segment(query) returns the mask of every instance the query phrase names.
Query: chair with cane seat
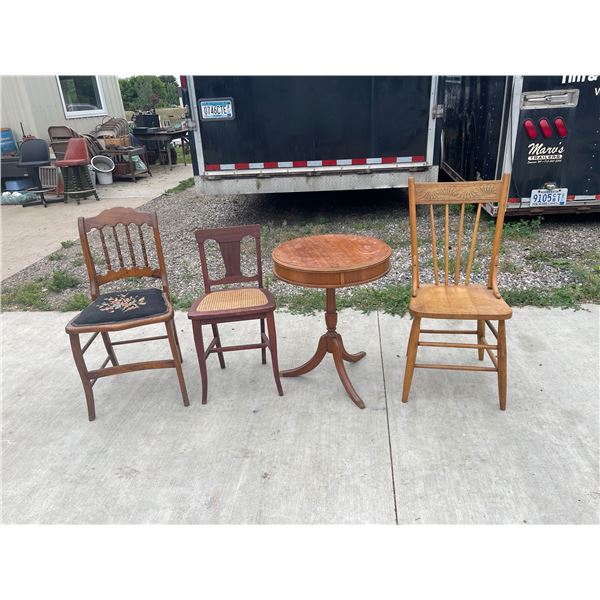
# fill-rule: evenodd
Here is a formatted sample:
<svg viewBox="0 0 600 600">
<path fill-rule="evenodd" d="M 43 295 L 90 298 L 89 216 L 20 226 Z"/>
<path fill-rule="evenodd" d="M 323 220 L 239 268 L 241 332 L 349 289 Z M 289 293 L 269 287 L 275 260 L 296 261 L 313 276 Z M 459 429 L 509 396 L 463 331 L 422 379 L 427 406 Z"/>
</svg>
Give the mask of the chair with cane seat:
<svg viewBox="0 0 600 600">
<path fill-rule="evenodd" d="M 505 174 L 503 180 L 447 183 L 415 183 L 413 178 L 409 177 L 409 198 L 412 268 L 412 296 L 408 307 L 413 320 L 408 345 L 402 400 L 407 403 L 415 368 L 481 371 L 498 372 L 499 407 L 503 411 L 506 407 L 507 379 L 505 321 L 513 316 L 511 309 L 501 297 L 497 285 L 500 247 L 510 176 Z M 472 285 L 471 281 L 482 203 L 497 203 L 498 209 L 486 285 Z M 479 360 L 483 360 L 485 351 L 489 355 L 494 367 L 464 365 L 417 363 L 416 359 L 418 347 L 458 348 L 477 349 Z M 420 281 L 417 230 L 417 208 L 420 204 L 428 207 L 431 232 L 431 247 L 434 285 L 422 285 Z M 421 329 L 421 322 L 423 318 L 451 320 L 475 320 L 478 328 L 472 330 L 455 330 Z M 477 211 L 473 220 L 473 232 L 470 242 L 463 283 L 461 283 L 461 266 L 465 221 L 465 208 L 466 204 L 477 204 Z M 440 272 L 435 223 L 435 207 L 443 207 L 444 223 L 443 273 Z M 476 335 L 477 343 L 421 341 L 420 334 L 447 334 Z M 451 269 L 449 254 L 450 248 L 450 226 L 449 205 L 460 206 L 457 237 L 452 241 L 456 246 L 455 263 Z M 497 340 L 497 344 L 489 344 L 485 339 L 486 324 Z M 497 330 L 490 321 L 498 320 Z"/>
<path fill-rule="evenodd" d="M 212 353 L 218 353 L 220 368 L 225 368 L 223 352 L 261 348 L 262 364 L 266 364 L 266 347 L 270 350 L 274 378 L 279 395 L 283 396 L 278 365 L 276 332 L 274 314 L 276 303 L 271 293 L 263 287 L 260 235 L 260 225 L 245 226 L 198 230 L 194 233 L 199 247 L 205 294 L 195 301 L 188 313 L 188 318 L 192 320 L 192 325 L 202 382 L 202 404 L 207 403 L 207 378 L 206 359 Z M 261 343 L 222 347 L 218 329 L 218 323 L 254 320 L 260 320 Z M 205 245 L 208 240 L 217 241 L 225 267 L 225 276 L 212 280 L 208 268 Z M 256 273 L 248 276 L 242 275 L 241 262 L 241 242 L 247 237 L 251 238 L 256 252 Z M 203 343 L 202 325 L 212 325 L 213 339 L 205 350 Z M 257 287 L 234 287 L 213 291 L 212 286 L 255 282 Z M 268 337 L 265 332 L 265 320 L 268 328 Z"/>
<path fill-rule="evenodd" d="M 189 402 L 181 364 L 183 360 L 176 331 L 156 213 L 152 212 L 140 212 L 127 208 L 113 208 L 91 218 L 80 217 L 78 221 L 80 240 L 90 282 L 92 302 L 66 325 L 75 362 L 85 391 L 89 420 L 95 420 L 95 407 L 92 387 L 99 378 L 134 371 L 150 369 L 175 368 L 178 378 L 184 406 L 188 406 Z M 159 339 L 168 339 L 173 359 L 119 364 L 113 346 Z M 100 294 L 100 286 L 117 280 L 132 277 L 148 277 L 161 280 L 162 288 L 130 289 Z M 165 324 L 167 335 L 120 341 L 111 341 L 109 333 L 152 324 Z M 100 333 L 108 355 L 99 369 L 89 370 L 84 360 L 84 353 Z M 104 270 L 99 272 L 93 258 L 98 255 L 104 256 Z M 82 349 L 79 335 L 85 333 L 93 334 Z M 93 253 L 89 239 L 92 235 L 96 238 Z M 113 364 L 105 369 L 109 361 Z"/>
<path fill-rule="evenodd" d="M 60 160 L 55 161 L 55 165 L 61 168 L 63 174 L 65 203 L 72 196 L 76 198 L 78 204 L 80 204 L 80 199 L 92 195 L 98 200 L 100 199 L 93 185 L 88 167 L 90 160 L 87 145 L 85 138 L 78 137 L 69 139 L 64 158 Z"/>
</svg>

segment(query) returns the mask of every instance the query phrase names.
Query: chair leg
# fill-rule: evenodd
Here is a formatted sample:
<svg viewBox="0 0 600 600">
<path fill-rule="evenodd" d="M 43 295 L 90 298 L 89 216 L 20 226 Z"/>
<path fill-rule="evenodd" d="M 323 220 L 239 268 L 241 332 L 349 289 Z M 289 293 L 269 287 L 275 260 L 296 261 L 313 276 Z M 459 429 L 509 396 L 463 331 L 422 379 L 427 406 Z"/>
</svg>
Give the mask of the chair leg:
<svg viewBox="0 0 600 600">
<path fill-rule="evenodd" d="M 182 368 L 176 341 L 175 340 L 175 331 L 174 320 L 172 319 L 165 323 L 167 332 L 168 339 L 170 346 L 181 391 L 184 406 L 189 406 L 189 401 Z"/>
<path fill-rule="evenodd" d="M 485 344 L 485 320 L 477 320 L 477 344 Z M 486 351 L 482 348 L 478 348 L 478 358 L 481 362 L 484 358 L 484 353 Z"/>
<path fill-rule="evenodd" d="M 202 404 L 207 404 L 207 375 L 205 351 L 203 342 L 201 325 L 200 321 L 193 319 L 192 322 L 193 333 L 194 339 L 201 377 L 202 391 Z"/>
<path fill-rule="evenodd" d="M 501 319 L 498 323 L 498 383 L 499 395 L 499 406 L 502 411 L 506 410 L 507 378 L 507 361 L 506 344 L 505 321 Z"/>
<path fill-rule="evenodd" d="M 275 321 L 273 311 L 267 317 L 268 336 L 269 342 L 269 347 L 271 354 L 271 359 L 274 377 L 279 395 L 283 397 L 284 393 L 281 384 L 278 363 L 277 345 Z"/>
<path fill-rule="evenodd" d="M 212 324 L 212 329 L 214 338 L 216 339 L 216 344 L 214 345 L 218 348 L 221 348 L 221 344 L 220 337 L 217 324 Z M 223 353 L 219 352 L 218 355 L 219 363 L 221 368 L 224 369 L 225 367 L 225 363 Z"/>
<path fill-rule="evenodd" d="M 183 358 L 182 354 L 178 337 L 176 325 L 174 325 L 174 335 L 180 362 L 183 363 Z"/>
<path fill-rule="evenodd" d="M 263 341 L 263 337 L 265 333 L 265 320 L 260 318 L 261 344 Z M 261 350 L 262 364 L 266 364 L 266 348 L 263 347 Z"/>
<path fill-rule="evenodd" d="M 407 358 L 403 385 L 402 402 L 406 403 L 408 400 L 416 359 L 420 329 L 421 318 L 415 317 L 412 324 L 410 335 L 408 343 Z"/>
<path fill-rule="evenodd" d="M 78 334 L 69 334 L 71 347 L 75 363 L 79 373 L 85 393 L 88 413 L 89 421 L 95 421 L 95 406 L 92 386 L 84 359 Z"/>
<path fill-rule="evenodd" d="M 100 332 L 106 349 L 111 362 L 113 366 L 118 366 L 119 364 L 112 344 L 108 332 Z"/>
</svg>

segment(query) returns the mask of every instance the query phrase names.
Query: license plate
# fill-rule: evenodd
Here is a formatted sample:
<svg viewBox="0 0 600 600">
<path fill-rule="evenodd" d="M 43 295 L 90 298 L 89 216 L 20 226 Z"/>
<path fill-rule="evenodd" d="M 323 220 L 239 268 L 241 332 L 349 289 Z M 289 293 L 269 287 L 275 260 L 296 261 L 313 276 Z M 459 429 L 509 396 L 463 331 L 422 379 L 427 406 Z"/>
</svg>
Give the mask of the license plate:
<svg viewBox="0 0 600 600">
<path fill-rule="evenodd" d="M 531 191 L 530 202 L 530 206 L 552 206 L 559 205 L 561 206 L 566 204 L 567 196 L 567 188 L 556 188 L 552 190 L 544 189 L 535 189 Z"/>
<path fill-rule="evenodd" d="M 218 98 L 216 99 L 203 99 L 199 100 L 200 116 L 202 120 L 229 120 L 234 119 L 233 99 L 229 98 Z"/>
</svg>

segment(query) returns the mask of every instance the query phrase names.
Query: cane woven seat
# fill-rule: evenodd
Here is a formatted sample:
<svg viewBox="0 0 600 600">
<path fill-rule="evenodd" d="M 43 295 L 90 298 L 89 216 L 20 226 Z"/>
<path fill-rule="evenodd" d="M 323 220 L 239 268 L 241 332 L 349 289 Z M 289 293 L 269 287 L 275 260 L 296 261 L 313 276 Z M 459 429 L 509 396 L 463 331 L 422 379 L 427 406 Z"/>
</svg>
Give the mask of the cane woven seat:
<svg viewBox="0 0 600 600">
<path fill-rule="evenodd" d="M 234 310 L 251 308 L 263 306 L 268 303 L 268 299 L 263 290 L 256 288 L 237 288 L 233 289 L 215 291 L 205 295 L 199 302 L 196 308 L 197 312 L 208 312 Z"/>
</svg>

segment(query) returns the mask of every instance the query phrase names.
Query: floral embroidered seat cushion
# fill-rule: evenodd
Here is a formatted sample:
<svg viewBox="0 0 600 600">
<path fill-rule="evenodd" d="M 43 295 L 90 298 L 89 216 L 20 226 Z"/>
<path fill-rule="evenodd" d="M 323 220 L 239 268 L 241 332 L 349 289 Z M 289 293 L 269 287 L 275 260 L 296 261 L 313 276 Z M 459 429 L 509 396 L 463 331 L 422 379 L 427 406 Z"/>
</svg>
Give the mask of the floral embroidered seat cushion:
<svg viewBox="0 0 600 600">
<path fill-rule="evenodd" d="M 162 290 L 154 288 L 131 290 L 101 294 L 74 319 L 73 324 L 81 326 L 85 325 L 110 323 L 143 318 L 162 314 L 167 312 L 168 308 Z"/>
</svg>

